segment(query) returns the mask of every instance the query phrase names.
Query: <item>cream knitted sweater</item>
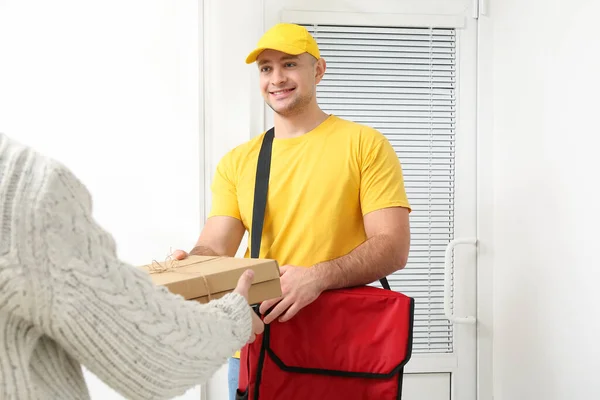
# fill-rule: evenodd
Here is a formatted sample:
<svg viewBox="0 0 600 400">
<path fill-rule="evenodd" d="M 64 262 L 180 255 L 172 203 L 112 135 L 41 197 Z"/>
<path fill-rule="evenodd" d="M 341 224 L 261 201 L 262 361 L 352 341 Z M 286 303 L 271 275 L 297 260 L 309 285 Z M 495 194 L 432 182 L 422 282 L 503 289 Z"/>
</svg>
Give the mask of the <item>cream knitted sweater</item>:
<svg viewBox="0 0 600 400">
<path fill-rule="evenodd" d="M 166 399 L 181 395 L 190 388 L 204 382 L 238 349 L 245 344 L 251 334 L 251 310 L 242 295 L 231 294 L 205 305 L 171 294 L 164 288 L 154 286 L 146 273 L 123 263 L 117 258 L 113 238 L 93 221 L 90 194 L 70 171 L 57 162 L 0 135 L 0 400 L 56 399 L 89 399 L 81 368 L 82 364 L 127 399 Z"/>
</svg>

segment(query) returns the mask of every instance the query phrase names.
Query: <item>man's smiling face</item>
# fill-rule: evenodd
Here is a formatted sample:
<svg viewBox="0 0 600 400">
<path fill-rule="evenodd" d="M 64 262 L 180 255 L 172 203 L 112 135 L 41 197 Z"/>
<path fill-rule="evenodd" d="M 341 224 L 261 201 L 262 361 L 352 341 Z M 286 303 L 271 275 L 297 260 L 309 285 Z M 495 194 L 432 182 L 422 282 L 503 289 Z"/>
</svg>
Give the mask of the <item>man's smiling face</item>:
<svg viewBox="0 0 600 400">
<path fill-rule="evenodd" d="M 317 79 L 320 75 L 317 70 L 319 65 L 314 57 L 307 53 L 295 56 L 274 50 L 265 50 L 258 56 L 257 61 L 260 77 L 260 86 L 261 92 L 267 104 L 277 113 L 283 116 L 297 115 L 315 99 Z"/>
</svg>

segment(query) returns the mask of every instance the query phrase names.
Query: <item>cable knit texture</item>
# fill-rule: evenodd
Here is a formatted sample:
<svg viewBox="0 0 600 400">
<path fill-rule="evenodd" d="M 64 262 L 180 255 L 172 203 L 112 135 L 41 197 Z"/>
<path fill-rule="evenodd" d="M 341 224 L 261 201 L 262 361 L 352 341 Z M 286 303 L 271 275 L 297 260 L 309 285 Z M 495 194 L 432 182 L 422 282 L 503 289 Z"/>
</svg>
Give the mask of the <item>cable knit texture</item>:
<svg viewBox="0 0 600 400">
<path fill-rule="evenodd" d="M 235 351 L 245 344 L 251 333 L 251 311 L 245 299 L 238 294 L 231 294 L 207 304 L 188 301 L 152 284 L 147 273 L 122 262 L 117 258 L 114 239 L 93 220 L 91 199 L 88 191 L 72 173 L 62 165 L 0 134 L 0 400 L 55 399 L 89 399 L 89 393 L 82 374 L 81 364 L 127 399 L 166 399 L 181 395 L 192 387 L 205 382 Z"/>
</svg>

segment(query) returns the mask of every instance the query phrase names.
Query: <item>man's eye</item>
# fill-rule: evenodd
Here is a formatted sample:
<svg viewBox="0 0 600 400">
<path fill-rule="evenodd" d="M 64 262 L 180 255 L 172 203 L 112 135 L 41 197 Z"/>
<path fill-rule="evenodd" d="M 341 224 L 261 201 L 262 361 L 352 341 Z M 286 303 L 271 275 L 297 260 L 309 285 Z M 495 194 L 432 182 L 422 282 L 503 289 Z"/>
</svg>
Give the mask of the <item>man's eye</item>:
<svg viewBox="0 0 600 400">
<path fill-rule="evenodd" d="M 285 67 L 293 67 L 297 64 L 291 62 L 289 63 L 284 64 L 287 66 Z"/>
<path fill-rule="evenodd" d="M 270 68 L 271 67 L 262 67 L 261 70 L 261 72 L 268 72 Z"/>
</svg>

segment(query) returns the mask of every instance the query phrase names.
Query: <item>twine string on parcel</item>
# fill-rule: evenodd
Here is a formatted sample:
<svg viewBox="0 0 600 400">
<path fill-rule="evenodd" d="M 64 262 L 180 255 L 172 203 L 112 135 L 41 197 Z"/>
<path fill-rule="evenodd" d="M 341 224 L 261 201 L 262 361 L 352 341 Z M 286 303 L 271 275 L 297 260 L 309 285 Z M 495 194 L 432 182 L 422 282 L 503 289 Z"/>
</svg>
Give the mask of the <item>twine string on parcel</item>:
<svg viewBox="0 0 600 400">
<path fill-rule="evenodd" d="M 172 251 L 168 254 L 163 263 L 158 262 L 157 260 L 153 259 L 151 264 L 148 266 L 149 274 L 158 274 L 166 272 L 179 272 L 184 273 L 186 272 L 176 271 L 179 266 L 179 260 L 175 259 L 172 255 Z M 209 301 L 213 300 L 211 291 L 206 276 L 200 272 L 200 277 L 203 279 L 208 297 Z M 219 256 L 196 262 L 195 264 L 198 264 L 219 259 L 224 257 Z"/>
<path fill-rule="evenodd" d="M 153 259 L 151 264 L 149 266 L 149 274 L 158 273 L 169 272 L 175 270 L 178 266 L 178 260 L 174 259 L 171 252 L 165 259 L 164 263 L 160 264 L 157 260 Z"/>
</svg>

